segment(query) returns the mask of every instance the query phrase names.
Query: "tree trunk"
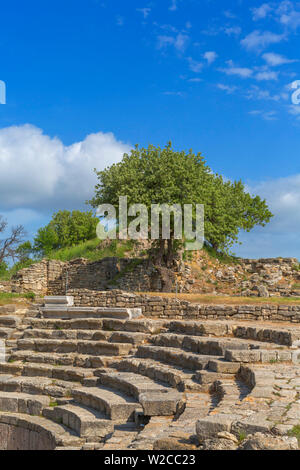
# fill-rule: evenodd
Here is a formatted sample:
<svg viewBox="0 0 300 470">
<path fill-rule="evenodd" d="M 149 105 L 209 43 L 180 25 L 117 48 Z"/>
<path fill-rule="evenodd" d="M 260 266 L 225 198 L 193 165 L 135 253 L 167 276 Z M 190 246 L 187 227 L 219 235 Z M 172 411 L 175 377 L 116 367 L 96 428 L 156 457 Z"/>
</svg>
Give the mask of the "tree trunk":
<svg viewBox="0 0 300 470">
<path fill-rule="evenodd" d="M 154 260 L 154 264 L 161 266 L 162 264 L 163 257 L 165 248 L 165 241 L 164 239 L 160 239 L 159 242 L 159 248 L 156 254 L 155 255 Z"/>
<path fill-rule="evenodd" d="M 173 266 L 174 254 L 174 240 L 172 236 L 171 237 L 167 242 L 168 247 L 167 256 L 167 262 L 166 260 L 167 267 L 171 268 Z"/>
</svg>

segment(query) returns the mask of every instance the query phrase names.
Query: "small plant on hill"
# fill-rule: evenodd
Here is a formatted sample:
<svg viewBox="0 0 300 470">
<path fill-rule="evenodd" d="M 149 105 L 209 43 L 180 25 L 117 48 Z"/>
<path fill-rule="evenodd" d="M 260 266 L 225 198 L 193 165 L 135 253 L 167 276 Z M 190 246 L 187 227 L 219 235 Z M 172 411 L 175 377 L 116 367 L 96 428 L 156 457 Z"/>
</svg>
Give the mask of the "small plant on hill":
<svg viewBox="0 0 300 470">
<path fill-rule="evenodd" d="M 300 425 L 295 425 L 292 429 L 287 432 L 288 436 L 292 437 L 296 437 L 298 441 L 299 445 L 300 443 Z"/>
<path fill-rule="evenodd" d="M 240 444 L 241 443 L 246 439 L 247 435 L 244 431 L 241 431 L 238 436 L 238 440 Z"/>
</svg>

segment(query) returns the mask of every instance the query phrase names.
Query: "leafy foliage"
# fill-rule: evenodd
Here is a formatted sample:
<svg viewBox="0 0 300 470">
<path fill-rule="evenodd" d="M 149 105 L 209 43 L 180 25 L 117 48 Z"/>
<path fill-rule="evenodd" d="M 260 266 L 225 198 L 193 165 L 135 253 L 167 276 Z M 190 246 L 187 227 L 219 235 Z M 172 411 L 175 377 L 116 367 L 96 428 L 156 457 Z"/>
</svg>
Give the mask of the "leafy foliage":
<svg viewBox="0 0 300 470">
<path fill-rule="evenodd" d="M 94 207 L 109 203 L 115 207 L 118 221 L 119 219 L 119 196 L 127 196 L 129 205 L 136 203 L 143 203 L 147 208 L 149 221 L 151 204 L 194 204 L 204 204 L 205 210 L 205 239 L 214 250 L 225 252 L 237 241 L 240 230 L 250 231 L 255 225 L 265 225 L 272 216 L 265 201 L 258 196 L 252 196 L 245 191 L 245 187 L 241 181 L 225 181 L 223 177 L 212 172 L 200 153 L 194 154 L 191 149 L 188 153 L 174 151 L 170 143 L 163 149 L 151 145 L 147 148 L 140 149 L 137 145 L 130 155 L 124 154 L 122 161 L 109 167 L 102 171 L 96 171 L 99 182 L 95 188 L 95 197 L 89 202 Z M 168 253 L 176 251 L 176 240 L 168 241 Z M 160 233 L 160 250 L 162 256 L 165 246 L 165 241 Z"/>
<path fill-rule="evenodd" d="M 96 217 L 94 217 L 92 212 L 70 211 L 65 210 L 57 212 L 53 215 L 52 219 L 48 225 L 38 230 L 37 234 L 34 240 L 34 251 L 43 256 L 49 255 L 54 250 L 55 250 L 67 247 L 72 247 L 92 239 L 95 238 L 96 232 L 96 227 L 99 221 Z"/>
</svg>

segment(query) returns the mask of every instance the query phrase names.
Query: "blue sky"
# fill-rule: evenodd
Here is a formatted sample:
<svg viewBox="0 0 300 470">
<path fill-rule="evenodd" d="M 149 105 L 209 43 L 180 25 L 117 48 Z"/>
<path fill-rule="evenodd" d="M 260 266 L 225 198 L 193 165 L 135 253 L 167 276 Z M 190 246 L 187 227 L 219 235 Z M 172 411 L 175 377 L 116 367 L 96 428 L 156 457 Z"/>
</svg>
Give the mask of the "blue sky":
<svg viewBox="0 0 300 470">
<path fill-rule="evenodd" d="M 299 232 L 300 228 L 300 173 L 299 162 L 300 134 L 300 105 L 292 103 L 291 83 L 300 79 L 299 39 L 300 23 L 300 2 L 283 1 L 269 2 L 246 0 L 169 0 L 137 1 L 106 0 L 22 1 L 12 0 L 1 7 L 2 25 L 0 35 L 1 67 L 0 77 L 7 85 L 7 103 L 0 106 L 0 212 L 12 223 L 24 223 L 30 238 L 37 228 L 47 223 L 53 210 L 84 208 L 84 201 L 92 196 L 95 179 L 92 168 L 100 169 L 116 161 L 136 143 L 162 145 L 171 140 L 176 149 L 200 151 L 213 169 L 231 179 L 242 179 L 252 192 L 266 197 L 275 216 L 269 226 L 241 236 L 244 244 L 234 250 L 238 254 L 251 257 L 276 256 L 300 256 Z"/>
</svg>

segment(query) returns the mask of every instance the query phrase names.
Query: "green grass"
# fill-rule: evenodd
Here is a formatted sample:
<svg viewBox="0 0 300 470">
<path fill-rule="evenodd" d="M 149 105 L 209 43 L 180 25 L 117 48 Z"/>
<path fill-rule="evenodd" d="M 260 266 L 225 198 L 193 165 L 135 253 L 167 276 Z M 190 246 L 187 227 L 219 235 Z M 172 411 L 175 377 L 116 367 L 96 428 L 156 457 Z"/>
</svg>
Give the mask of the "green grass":
<svg viewBox="0 0 300 470">
<path fill-rule="evenodd" d="M 288 431 L 287 435 L 291 437 L 295 437 L 297 438 L 299 445 L 300 443 L 300 425 L 298 425 L 294 426 L 290 431 Z"/>
<path fill-rule="evenodd" d="M 93 239 L 75 246 L 71 247 L 64 248 L 54 251 L 47 256 L 48 259 L 54 259 L 62 261 L 70 261 L 77 258 L 85 258 L 91 261 L 97 261 L 103 258 L 108 257 L 113 257 L 124 258 L 126 253 L 127 252 L 132 250 L 134 245 L 134 241 L 130 240 L 121 241 L 117 240 L 112 240 L 109 246 L 102 248 L 99 239 Z"/>
<path fill-rule="evenodd" d="M 54 401 L 50 401 L 49 406 L 49 407 L 53 407 L 53 408 L 58 406 L 58 402 Z"/>
<path fill-rule="evenodd" d="M 246 439 L 247 435 L 245 432 L 241 431 L 238 436 L 238 440 L 240 444 L 241 443 Z"/>
<path fill-rule="evenodd" d="M 234 264 L 238 264 L 240 259 L 233 255 L 218 252 L 206 243 L 205 243 L 203 247 L 203 250 L 207 252 L 207 253 L 211 258 L 216 259 L 222 263 L 231 265 Z"/>
<path fill-rule="evenodd" d="M 300 297 L 272 297 L 268 298 L 252 297 L 246 297 L 214 295 L 207 294 L 185 293 L 171 293 L 159 292 L 160 297 L 175 298 L 182 300 L 186 300 L 192 303 L 197 304 L 223 304 L 236 305 L 263 304 L 290 305 L 300 305 Z M 157 292 L 144 292 L 142 293 L 151 296 L 157 296 L 159 294 Z M 141 293 L 137 292 L 135 293 L 138 295 Z"/>
<path fill-rule="evenodd" d="M 31 292 L 27 293 L 21 293 L 23 294 L 15 293 L 11 293 L 1 292 L 0 295 L 0 305 L 9 304 L 7 303 L 12 303 L 14 300 L 19 299 L 34 300 L 35 298 L 35 294 Z"/>
<path fill-rule="evenodd" d="M 133 240 L 112 240 L 108 246 L 102 243 L 103 247 L 101 247 L 101 241 L 97 238 L 96 238 L 72 247 L 68 247 L 52 251 L 45 258 L 53 260 L 59 260 L 64 262 L 73 260 L 79 258 L 85 258 L 91 261 L 97 261 L 107 257 L 111 257 L 124 258 L 128 252 L 132 251 L 136 242 Z M 0 280 L 10 280 L 15 273 L 21 269 L 28 267 L 33 264 L 41 261 L 41 259 L 35 259 L 33 260 L 28 260 L 24 263 L 18 263 L 6 271 L 0 272 Z"/>
</svg>

